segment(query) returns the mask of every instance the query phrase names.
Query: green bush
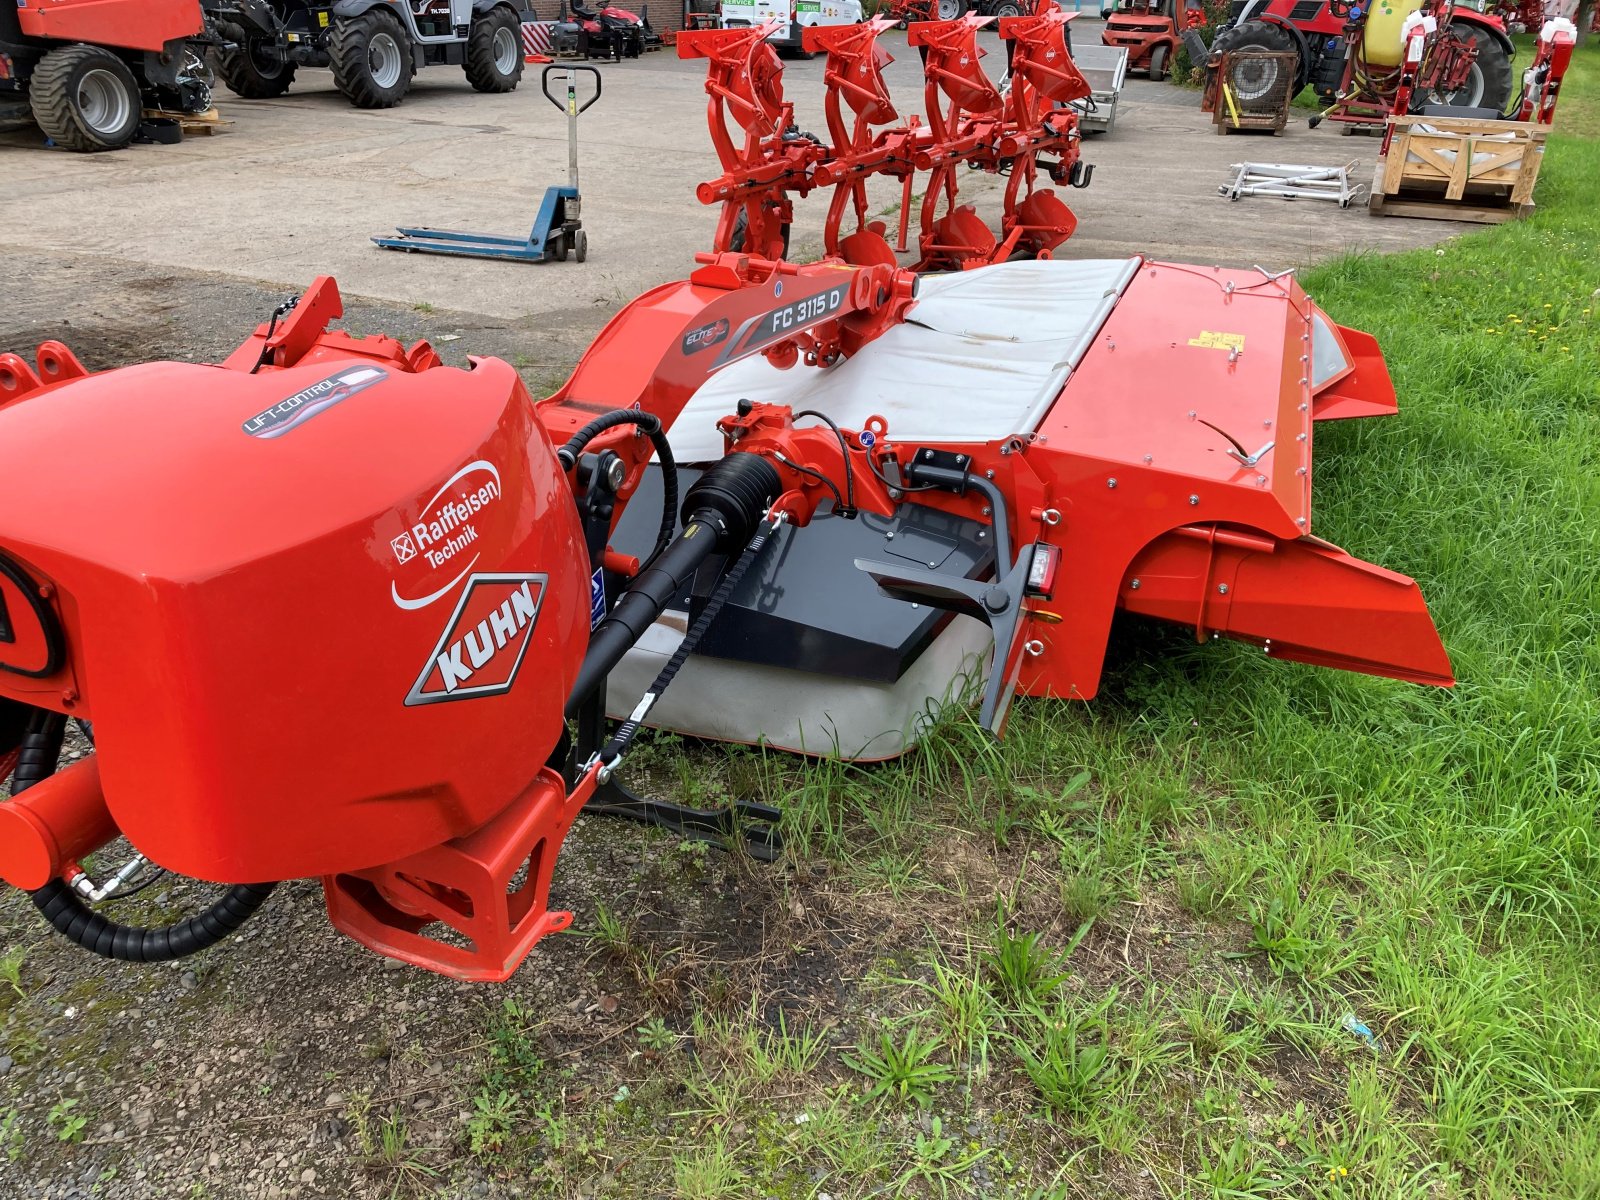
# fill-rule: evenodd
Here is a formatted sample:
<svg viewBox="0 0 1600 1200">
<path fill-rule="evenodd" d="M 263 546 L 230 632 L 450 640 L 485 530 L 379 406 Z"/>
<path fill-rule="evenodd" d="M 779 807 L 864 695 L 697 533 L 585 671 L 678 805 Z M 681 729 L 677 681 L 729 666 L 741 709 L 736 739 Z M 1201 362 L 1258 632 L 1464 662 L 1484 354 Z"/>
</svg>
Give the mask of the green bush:
<svg viewBox="0 0 1600 1200">
<path fill-rule="evenodd" d="M 1170 69 L 1170 77 L 1174 83 L 1187 86 L 1198 86 L 1203 83 L 1204 64 L 1196 64 L 1191 59 L 1186 45 L 1180 42 Z M 1198 30 L 1208 46 L 1213 42 L 1216 31 L 1226 22 L 1229 5 L 1228 0 L 1204 0 L 1205 20 Z M 1180 11 L 1180 26 L 1183 19 Z"/>
</svg>

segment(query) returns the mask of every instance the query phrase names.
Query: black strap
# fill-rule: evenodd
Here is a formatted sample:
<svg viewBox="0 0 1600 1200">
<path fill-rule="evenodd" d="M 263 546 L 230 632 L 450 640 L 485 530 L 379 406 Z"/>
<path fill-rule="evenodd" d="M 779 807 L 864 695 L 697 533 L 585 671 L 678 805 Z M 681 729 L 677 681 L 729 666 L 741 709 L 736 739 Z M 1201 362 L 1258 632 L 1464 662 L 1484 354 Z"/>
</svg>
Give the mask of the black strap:
<svg viewBox="0 0 1600 1200">
<path fill-rule="evenodd" d="M 693 653 L 743 576 L 754 562 L 782 521 L 781 516 L 760 525 L 736 562 L 723 577 L 673 655 L 664 666 L 633 712 L 619 727 L 600 753 L 601 762 L 609 766 L 617 761 L 637 734 L 650 710 L 671 683 L 686 660 Z"/>
</svg>

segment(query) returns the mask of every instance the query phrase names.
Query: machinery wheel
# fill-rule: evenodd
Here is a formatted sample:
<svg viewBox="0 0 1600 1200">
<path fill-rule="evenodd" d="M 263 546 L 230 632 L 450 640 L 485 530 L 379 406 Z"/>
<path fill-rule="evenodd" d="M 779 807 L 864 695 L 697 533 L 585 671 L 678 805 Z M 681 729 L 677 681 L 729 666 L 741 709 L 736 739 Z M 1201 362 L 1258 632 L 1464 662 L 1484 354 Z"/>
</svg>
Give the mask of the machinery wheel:
<svg viewBox="0 0 1600 1200">
<path fill-rule="evenodd" d="M 1211 52 L 1218 55 L 1237 50 L 1254 49 L 1266 51 L 1298 53 L 1299 48 L 1293 36 L 1282 26 L 1268 21 L 1250 20 L 1222 31 L 1212 44 Z M 1279 66 L 1268 63 L 1237 64 L 1227 81 L 1237 100 L 1244 102 L 1256 100 L 1271 93 L 1279 84 Z M 1291 81 L 1292 95 L 1299 92 L 1299 81 L 1305 70 L 1305 63 L 1300 60 L 1296 81 Z"/>
<path fill-rule="evenodd" d="M 296 64 L 278 59 L 265 39 L 248 37 L 243 27 L 233 23 L 217 23 L 216 32 L 223 40 L 236 44 L 235 50 L 215 49 L 212 55 L 215 67 L 228 88 L 240 97 L 254 99 L 274 98 L 287 92 L 295 77 Z"/>
<path fill-rule="evenodd" d="M 576 261 L 582 263 L 586 261 L 587 255 L 587 237 L 585 232 L 581 229 L 574 232 L 573 237 L 573 250 Z"/>
<path fill-rule="evenodd" d="M 968 8 L 967 0 L 936 0 L 934 7 L 934 19 L 941 20 L 955 20 L 964 15 Z"/>
<path fill-rule="evenodd" d="M 1022 15 L 1022 5 L 1016 0 L 1002 0 L 990 10 L 990 15 L 999 18 L 1016 17 Z"/>
<path fill-rule="evenodd" d="M 137 80 L 123 60 L 104 48 L 83 44 L 71 44 L 51 51 L 41 59 L 30 80 L 29 99 L 34 121 L 53 142 L 70 150 L 87 152 L 117 149 L 130 143 L 138 129 L 142 115 L 141 93 Z"/>
<path fill-rule="evenodd" d="M 1511 96 L 1513 87 L 1513 73 L 1511 61 L 1503 45 L 1486 28 L 1463 24 L 1452 27 L 1449 37 L 1476 40 L 1477 53 L 1466 82 L 1462 87 L 1451 93 L 1432 92 L 1426 98 L 1427 102 L 1475 107 L 1484 107 L 1504 112 Z"/>
<path fill-rule="evenodd" d="M 1168 54 L 1168 48 L 1164 45 L 1157 45 L 1152 49 L 1148 66 L 1148 78 L 1154 82 L 1162 82 L 1166 77 L 1166 66 Z"/>
<path fill-rule="evenodd" d="M 506 7 L 500 6 L 492 9 L 472 25 L 466 47 L 465 66 L 466 77 L 476 91 L 484 93 L 504 93 L 516 89 L 523 71 L 524 63 L 520 24 L 516 14 Z"/>
<path fill-rule="evenodd" d="M 355 17 L 337 21 L 329 41 L 329 51 L 334 79 L 340 91 L 357 107 L 368 109 L 390 108 L 398 104 L 407 92 L 414 73 L 412 44 L 398 19 L 385 9 L 370 9 Z"/>
</svg>

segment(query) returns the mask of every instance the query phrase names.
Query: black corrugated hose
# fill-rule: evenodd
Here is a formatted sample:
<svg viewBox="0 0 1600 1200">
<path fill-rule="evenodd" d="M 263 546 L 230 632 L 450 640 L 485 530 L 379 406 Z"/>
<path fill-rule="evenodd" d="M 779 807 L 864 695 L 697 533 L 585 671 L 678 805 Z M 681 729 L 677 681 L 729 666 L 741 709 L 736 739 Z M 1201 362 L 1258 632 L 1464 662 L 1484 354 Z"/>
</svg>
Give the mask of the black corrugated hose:
<svg viewBox="0 0 1600 1200">
<path fill-rule="evenodd" d="M 205 911 L 168 926 L 152 928 L 121 925 L 88 908 L 65 882 L 58 879 L 29 894 L 35 905 L 58 932 L 87 950 L 104 957 L 131 962 L 165 962 L 207 949 L 238 930 L 265 902 L 277 884 L 236 885 Z M 51 775 L 56 768 L 64 736 L 65 716 L 38 709 L 31 714 L 13 778 L 12 795 L 16 795 Z"/>
<path fill-rule="evenodd" d="M 678 498 L 678 484 L 675 460 L 660 419 L 653 414 L 634 409 L 617 409 L 597 417 L 575 433 L 556 453 L 564 469 L 570 470 L 585 446 L 602 432 L 623 424 L 632 424 L 650 439 L 661 467 L 663 486 L 662 517 L 657 539 L 651 554 L 641 566 L 641 571 L 656 560 L 672 540 L 676 529 Z"/>
</svg>

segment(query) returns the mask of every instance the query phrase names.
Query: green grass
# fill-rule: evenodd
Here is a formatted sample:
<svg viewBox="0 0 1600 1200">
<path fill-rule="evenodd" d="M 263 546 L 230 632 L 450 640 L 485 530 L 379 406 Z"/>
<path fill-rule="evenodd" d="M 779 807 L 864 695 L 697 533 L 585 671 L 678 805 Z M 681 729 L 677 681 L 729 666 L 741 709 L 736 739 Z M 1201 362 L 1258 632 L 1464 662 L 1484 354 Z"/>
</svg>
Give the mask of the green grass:
<svg viewBox="0 0 1600 1200">
<path fill-rule="evenodd" d="M 1600 1194 L 1600 254 L 1600 46 L 1577 55 L 1530 218 L 1406 254 L 1337 257 L 1301 277 L 1334 318 L 1380 339 L 1402 401 L 1399 417 L 1318 429 L 1316 532 L 1422 583 L 1460 681 L 1448 692 L 1263 660 L 1259 652 L 1152 626 L 1126 629 L 1094 705 L 1019 701 L 1003 746 L 950 718 L 900 762 L 872 769 L 646 738 L 637 761 L 703 803 L 736 794 L 782 805 L 791 861 L 774 869 L 638 836 L 655 877 L 582 921 L 592 940 L 576 953 L 594 991 L 623 997 L 616 1038 L 576 1059 L 555 1050 L 515 1003 L 487 1016 L 481 1087 L 469 1100 L 459 1149 L 544 1196 L 602 1192 L 698 1197 L 931 1196 L 1569 1200 Z M 659 887 L 760 913 L 755 943 L 693 909 L 664 919 L 626 905 Z M 401 1128 L 373 1153 L 399 1160 L 409 1152 Z M 1372 1046 L 1345 1027 L 1350 1016 L 1372 1029 Z"/>
</svg>

